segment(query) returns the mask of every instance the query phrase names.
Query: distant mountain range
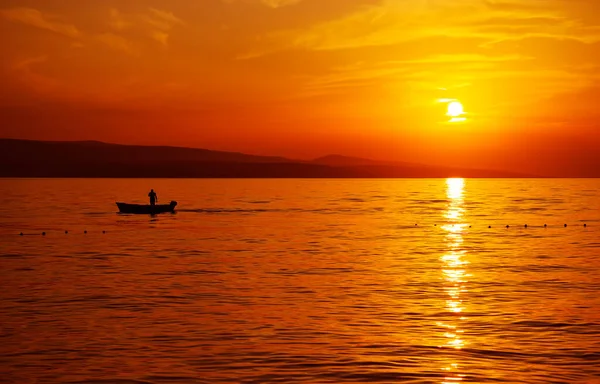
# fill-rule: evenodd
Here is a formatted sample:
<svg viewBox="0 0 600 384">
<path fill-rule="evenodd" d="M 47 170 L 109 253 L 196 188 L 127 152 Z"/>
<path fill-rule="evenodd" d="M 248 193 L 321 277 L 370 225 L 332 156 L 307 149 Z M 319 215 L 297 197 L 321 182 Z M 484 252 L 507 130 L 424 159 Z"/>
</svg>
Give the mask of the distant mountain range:
<svg viewBox="0 0 600 384">
<path fill-rule="evenodd" d="M 234 152 L 215 151 L 203 149 L 163 146 L 120 145 L 93 141 L 74 141 L 68 142 L 9 139 L 0 139 L 0 177 L 55 177 L 126 178 L 430 178 L 467 177 L 471 178 L 530 177 L 535 176 L 503 171 L 476 169 L 464 169 L 411 163 L 378 161 L 337 155 L 329 155 L 310 161 L 294 160 L 281 157 L 257 156 Z"/>
</svg>

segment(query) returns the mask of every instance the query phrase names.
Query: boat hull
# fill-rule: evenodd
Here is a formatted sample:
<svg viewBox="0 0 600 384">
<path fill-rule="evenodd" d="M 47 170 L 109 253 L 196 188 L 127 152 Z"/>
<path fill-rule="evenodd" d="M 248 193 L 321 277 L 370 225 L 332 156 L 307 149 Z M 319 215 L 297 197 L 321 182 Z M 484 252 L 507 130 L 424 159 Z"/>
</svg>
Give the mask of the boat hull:
<svg viewBox="0 0 600 384">
<path fill-rule="evenodd" d="M 171 200 L 170 204 L 153 205 L 131 204 L 120 202 L 116 202 L 120 213 L 139 214 L 149 214 L 170 213 L 174 213 L 177 202 Z"/>
</svg>

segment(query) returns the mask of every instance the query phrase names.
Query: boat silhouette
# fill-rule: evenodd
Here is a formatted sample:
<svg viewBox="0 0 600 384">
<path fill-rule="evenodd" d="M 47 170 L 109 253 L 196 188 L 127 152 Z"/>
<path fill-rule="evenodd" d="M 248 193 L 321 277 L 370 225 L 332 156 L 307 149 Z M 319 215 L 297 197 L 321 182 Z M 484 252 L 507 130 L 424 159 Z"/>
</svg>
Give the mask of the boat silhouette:
<svg viewBox="0 0 600 384">
<path fill-rule="evenodd" d="M 157 205 L 132 204 L 121 202 L 116 202 L 120 213 L 141 214 L 148 214 L 169 213 L 174 213 L 177 202 L 175 201 L 171 201 L 170 204 L 155 204 Z"/>
</svg>

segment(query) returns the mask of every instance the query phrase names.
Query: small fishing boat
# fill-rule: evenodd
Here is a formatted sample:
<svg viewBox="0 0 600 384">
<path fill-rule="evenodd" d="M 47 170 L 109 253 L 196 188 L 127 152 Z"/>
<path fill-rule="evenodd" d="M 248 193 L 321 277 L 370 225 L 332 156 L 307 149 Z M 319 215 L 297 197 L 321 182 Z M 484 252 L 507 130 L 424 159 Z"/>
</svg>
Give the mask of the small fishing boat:
<svg viewBox="0 0 600 384">
<path fill-rule="evenodd" d="M 172 200 L 169 204 L 144 205 L 142 204 L 132 204 L 120 202 L 116 202 L 120 213 L 141 214 L 148 214 L 169 213 L 174 213 L 177 202 Z"/>
</svg>

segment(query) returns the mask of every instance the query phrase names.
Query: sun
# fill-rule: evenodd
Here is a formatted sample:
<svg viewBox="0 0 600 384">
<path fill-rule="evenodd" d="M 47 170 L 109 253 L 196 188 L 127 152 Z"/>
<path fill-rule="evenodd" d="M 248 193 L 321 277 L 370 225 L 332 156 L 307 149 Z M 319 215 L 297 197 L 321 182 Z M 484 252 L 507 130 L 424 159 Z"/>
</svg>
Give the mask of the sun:
<svg viewBox="0 0 600 384">
<path fill-rule="evenodd" d="M 458 99 L 454 98 L 441 98 L 436 101 L 445 105 L 446 107 L 446 115 L 448 119 L 443 123 L 450 123 L 454 124 L 459 123 L 463 123 L 467 122 L 467 116 L 469 113 L 465 112 L 464 106 Z"/>
<path fill-rule="evenodd" d="M 447 106 L 447 116 L 451 117 L 456 118 L 464 114 L 464 108 L 462 104 L 458 101 L 451 101 Z"/>
</svg>

